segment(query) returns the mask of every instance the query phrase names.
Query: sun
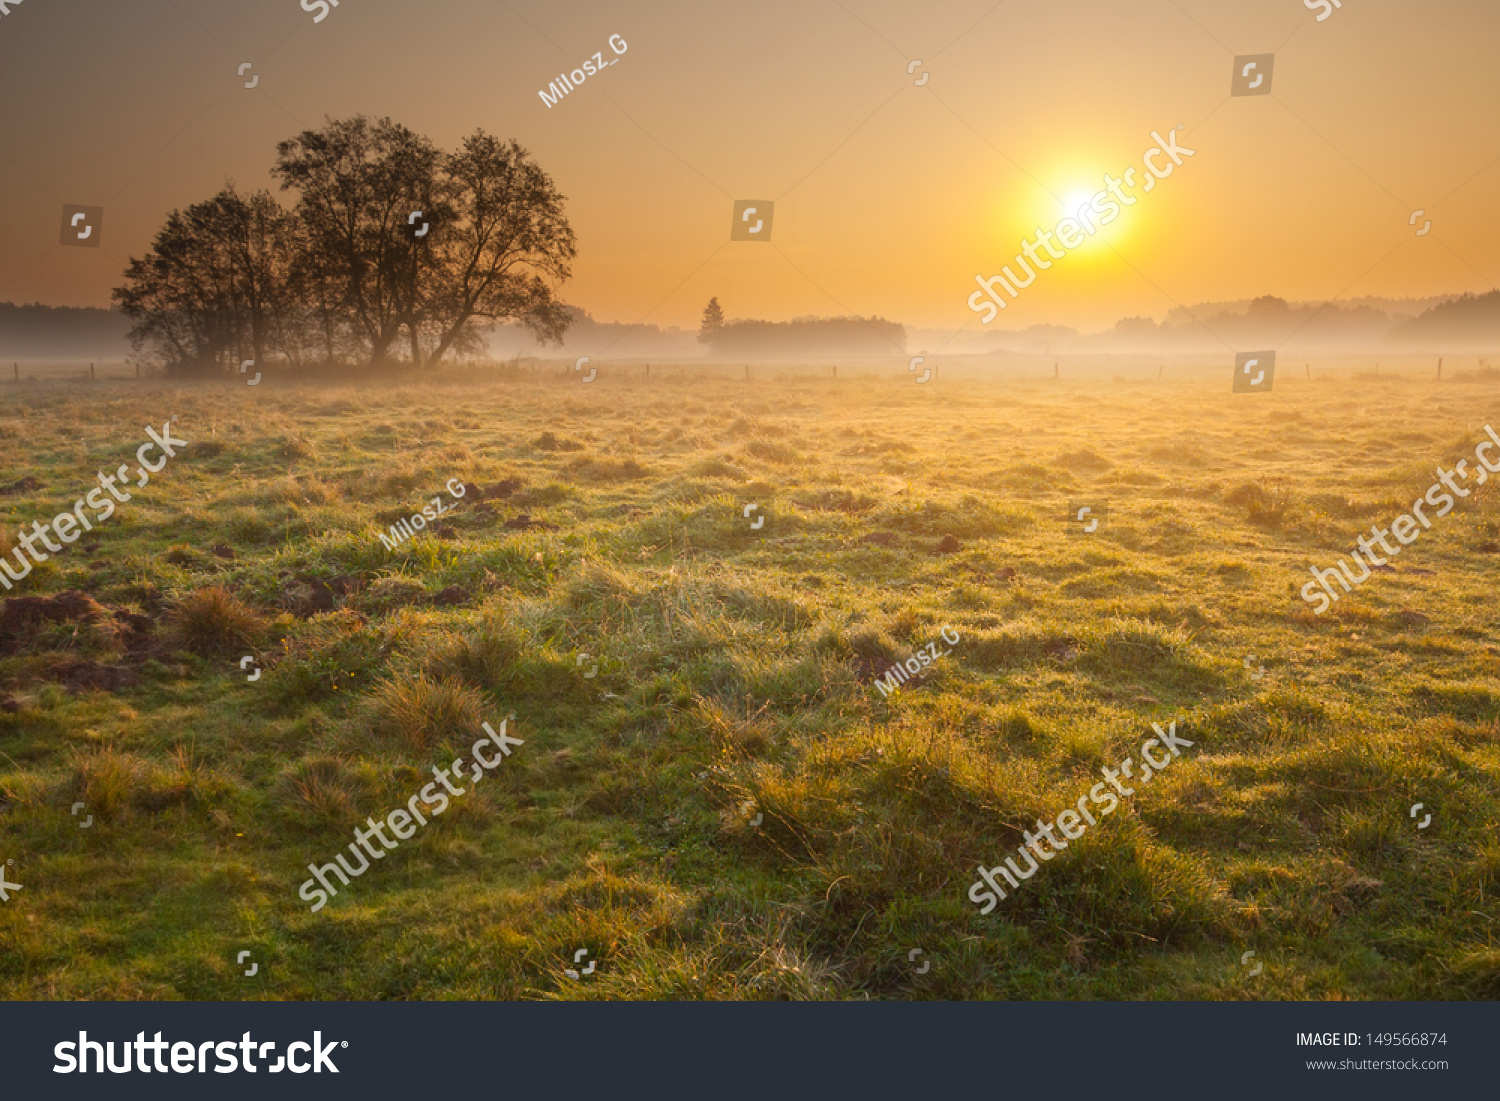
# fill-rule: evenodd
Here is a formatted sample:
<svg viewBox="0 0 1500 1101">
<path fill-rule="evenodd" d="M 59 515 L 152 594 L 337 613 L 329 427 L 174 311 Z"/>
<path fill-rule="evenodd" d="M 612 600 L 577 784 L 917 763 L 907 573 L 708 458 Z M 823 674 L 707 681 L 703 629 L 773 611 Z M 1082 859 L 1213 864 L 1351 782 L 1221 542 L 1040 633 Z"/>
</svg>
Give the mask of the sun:
<svg viewBox="0 0 1500 1101">
<path fill-rule="evenodd" d="M 1006 196 L 997 203 L 997 242 L 1000 252 L 1008 257 L 1019 252 L 1021 240 L 1029 239 L 1039 243 L 1039 232 L 1055 233 L 1061 223 L 1067 237 L 1082 238 L 1067 248 L 1067 259 L 1060 262 L 1059 271 L 1066 269 L 1092 277 L 1113 270 L 1119 260 L 1114 250 L 1131 237 L 1138 207 L 1121 205 L 1106 188 L 1102 169 L 1097 175 L 1079 163 L 1071 163 L 1034 179 L 1023 195 Z M 1095 208 L 1094 199 L 1101 191 L 1105 193 Z M 1041 255 L 1056 260 L 1055 255 L 1044 251 Z"/>
<path fill-rule="evenodd" d="M 1085 240 L 1071 254 L 1080 266 L 1091 268 L 1098 264 L 1110 262 L 1113 258 L 1112 250 L 1106 246 L 1117 245 L 1128 236 L 1134 208 L 1122 206 L 1106 191 L 1098 206 L 1094 207 L 1094 197 L 1104 190 L 1102 182 L 1094 185 L 1078 184 L 1058 188 L 1055 194 L 1061 197 L 1054 205 L 1054 221 L 1070 218 L 1079 225 Z"/>
<path fill-rule="evenodd" d="M 1086 237 L 1113 240 L 1117 236 L 1119 226 L 1124 217 L 1124 212 L 1120 210 L 1107 227 L 1101 224 L 1103 218 L 1109 216 L 1109 207 L 1101 204 L 1106 214 L 1102 216 L 1093 205 L 1093 199 L 1100 189 L 1089 191 L 1077 189 L 1063 192 L 1066 197 L 1060 207 L 1059 218 L 1071 217 L 1082 225 Z M 1085 242 L 1085 248 L 1094 241 Z"/>
<path fill-rule="evenodd" d="M 1081 208 L 1090 206 L 1094 192 L 1085 192 L 1080 189 L 1066 194 L 1062 204 L 1063 210 L 1077 218 L 1077 213 Z"/>
</svg>

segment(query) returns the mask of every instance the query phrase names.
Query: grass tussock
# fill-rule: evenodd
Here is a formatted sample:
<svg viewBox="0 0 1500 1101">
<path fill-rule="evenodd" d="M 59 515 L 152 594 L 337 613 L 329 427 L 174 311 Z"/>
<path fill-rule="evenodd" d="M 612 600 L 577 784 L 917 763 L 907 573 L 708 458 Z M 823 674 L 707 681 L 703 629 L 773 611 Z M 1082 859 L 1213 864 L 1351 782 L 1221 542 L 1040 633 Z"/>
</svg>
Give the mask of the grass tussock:
<svg viewBox="0 0 1500 1101">
<path fill-rule="evenodd" d="M 224 656 L 256 645 L 267 628 L 267 619 L 224 586 L 210 585 L 184 594 L 170 615 L 170 632 L 175 643 L 182 648 L 200 656 Z"/>
<path fill-rule="evenodd" d="M 434 679 L 420 673 L 415 675 L 396 675 L 378 682 L 369 693 L 366 721 L 371 738 L 393 742 L 410 752 L 421 756 L 441 746 L 462 743 L 466 735 L 471 739 L 478 732 L 486 713 L 484 697 L 476 690 L 453 677 Z"/>
</svg>

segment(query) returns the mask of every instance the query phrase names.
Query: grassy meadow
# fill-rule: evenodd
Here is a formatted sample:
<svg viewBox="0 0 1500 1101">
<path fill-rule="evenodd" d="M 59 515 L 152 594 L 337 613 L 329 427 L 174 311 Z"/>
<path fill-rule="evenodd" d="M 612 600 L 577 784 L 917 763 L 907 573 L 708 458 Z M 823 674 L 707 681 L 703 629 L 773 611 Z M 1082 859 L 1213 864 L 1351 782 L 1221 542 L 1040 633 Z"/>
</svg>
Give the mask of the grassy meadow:
<svg viewBox="0 0 1500 1101">
<path fill-rule="evenodd" d="M 21 889 L 0 907 L 0 996 L 11 999 L 862 999 L 1428 999 L 1500 997 L 1500 647 L 1500 497 L 1487 484 L 1322 617 L 1296 591 L 1375 523 L 1386 525 L 1500 419 L 1493 377 L 1280 379 L 1271 394 L 1230 394 L 1228 373 L 1195 381 L 814 379 L 758 368 L 752 380 L 456 372 L 416 384 L 264 386 L 107 382 L 0 389 L 0 549 L 11 550 L 18 524 L 65 511 L 173 414 L 189 446 L 114 515 L 17 584 L 0 618 L 0 860 Z M 1038 818 L 1052 819 L 1163 723 L 1196 745 L 985 917 L 966 896 L 977 865 L 998 865 Z M 508 714 L 521 745 L 496 772 L 313 914 L 297 887 L 371 816 L 380 819 Z M 469 491 L 438 524 L 389 551 L 377 536 L 461 479 Z M 961 640 L 916 681 L 885 698 L 873 679 L 948 630 Z M 1070 502 L 1109 508 L 1092 536 L 1063 519 Z M 598 970 L 576 981 L 563 974 L 584 947 Z"/>
</svg>

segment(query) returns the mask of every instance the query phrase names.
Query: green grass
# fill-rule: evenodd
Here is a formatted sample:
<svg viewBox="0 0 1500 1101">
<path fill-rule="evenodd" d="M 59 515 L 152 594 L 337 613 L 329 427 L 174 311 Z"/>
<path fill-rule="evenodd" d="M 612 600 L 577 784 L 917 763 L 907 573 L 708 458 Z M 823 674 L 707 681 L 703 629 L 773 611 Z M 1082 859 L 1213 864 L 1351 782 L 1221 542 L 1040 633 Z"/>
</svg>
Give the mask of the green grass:
<svg viewBox="0 0 1500 1101">
<path fill-rule="evenodd" d="M 22 889 L 0 908 L 0 995 L 9 998 L 1493 998 L 1499 996 L 1500 651 L 1495 644 L 1500 499 L 1486 485 L 1321 618 L 1296 595 L 1311 564 L 1327 565 L 1375 521 L 1386 523 L 1500 418 L 1500 402 L 1482 382 L 1296 381 L 1252 398 L 1205 385 L 780 379 L 765 369 L 754 382 L 445 377 L 424 385 L 279 389 L 122 383 L 0 392 L 0 443 L 13 458 L 5 477 L 43 483 L 0 498 L 0 548 L 10 549 L 16 525 L 66 509 L 171 413 L 192 445 L 115 514 L 19 584 L 15 596 L 84 590 L 70 617 L 0 628 L 0 857 Z M 497 772 L 313 914 L 296 894 L 310 862 L 326 863 L 368 816 L 381 817 L 512 711 L 520 746 Z M 1032 823 L 1066 807 L 1170 719 L 1196 746 L 984 917 L 966 896 L 976 865 L 998 864 Z M 376 534 L 441 494 L 448 479 L 520 483 L 505 499 L 460 501 L 443 526 L 386 551 Z M 950 628 L 962 639 L 915 684 L 883 698 L 872 679 Z M 1071 501 L 1108 503 L 1108 520 L 1094 536 L 1074 535 L 1062 519 Z M 581 947 L 599 966 L 584 982 L 562 976 Z M 261 969 L 247 980 L 234 959 L 247 948 Z M 1252 948 L 1265 971 L 1252 980 L 1238 958 Z M 1420 832 L 1407 811 L 1419 801 L 1434 818 Z M 919 977 L 906 956 L 919 947 L 933 968 Z M 248 654 L 265 669 L 255 683 L 238 666 Z M 557 529 L 503 526 L 522 514 Z"/>
</svg>

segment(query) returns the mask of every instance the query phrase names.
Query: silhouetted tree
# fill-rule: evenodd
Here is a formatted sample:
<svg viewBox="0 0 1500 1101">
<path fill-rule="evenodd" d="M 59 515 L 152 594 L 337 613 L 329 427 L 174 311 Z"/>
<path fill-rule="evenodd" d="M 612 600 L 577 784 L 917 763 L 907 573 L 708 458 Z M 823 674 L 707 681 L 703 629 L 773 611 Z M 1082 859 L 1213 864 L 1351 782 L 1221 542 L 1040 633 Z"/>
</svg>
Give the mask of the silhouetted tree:
<svg viewBox="0 0 1500 1101">
<path fill-rule="evenodd" d="M 340 289 L 341 303 L 365 345 L 371 365 L 383 362 L 404 325 L 416 332 L 424 278 L 432 269 L 427 239 L 413 239 L 410 219 L 416 211 L 432 226 L 448 212 L 438 209 L 440 152 L 426 139 L 387 118 L 375 122 L 358 115 L 347 120 L 331 120 L 318 130 L 308 130 L 278 145 L 278 158 L 273 171 L 283 189 L 298 191 L 297 213 L 304 233 L 304 247 L 314 253 L 320 273 Z"/>
<path fill-rule="evenodd" d="M 711 345 L 724 325 L 724 315 L 716 297 L 712 297 L 703 312 L 698 341 Z"/>
<path fill-rule="evenodd" d="M 229 188 L 213 199 L 171 215 L 145 259 L 132 260 L 116 297 L 135 324 L 131 340 L 153 349 L 171 367 L 237 367 L 236 359 L 278 356 L 289 364 L 356 359 L 375 366 L 391 359 L 403 330 L 414 368 L 481 345 L 475 321 L 517 320 L 541 340 L 560 343 L 571 319 L 553 288 L 570 277 L 577 244 L 552 181 L 515 141 L 504 142 L 478 130 L 452 155 L 389 119 L 357 117 L 327 122 L 279 144 L 273 173 L 298 200 L 288 213 L 265 191 L 245 198 Z"/>
<path fill-rule="evenodd" d="M 297 305 L 291 293 L 291 274 L 296 252 L 295 222 L 266 191 L 242 197 L 230 186 L 211 199 L 170 214 L 145 257 L 129 261 L 124 284 L 112 294 L 133 325 L 128 336 L 136 350 L 148 349 L 172 371 L 209 368 L 234 369 L 242 359 L 262 360 L 273 346 L 284 355 L 291 351 L 288 341 L 297 324 Z"/>
<path fill-rule="evenodd" d="M 434 325 L 435 347 L 429 362 L 435 364 L 469 329 L 471 318 L 520 321 L 539 340 L 561 343 L 570 320 L 549 281 L 564 282 L 571 274 L 569 262 L 576 254 L 576 240 L 563 211 L 563 200 L 550 178 L 514 140 L 505 143 L 479 129 L 443 165 L 445 197 L 454 215 L 452 225 L 444 227 L 436 246 L 440 276 L 422 309 Z"/>
</svg>

